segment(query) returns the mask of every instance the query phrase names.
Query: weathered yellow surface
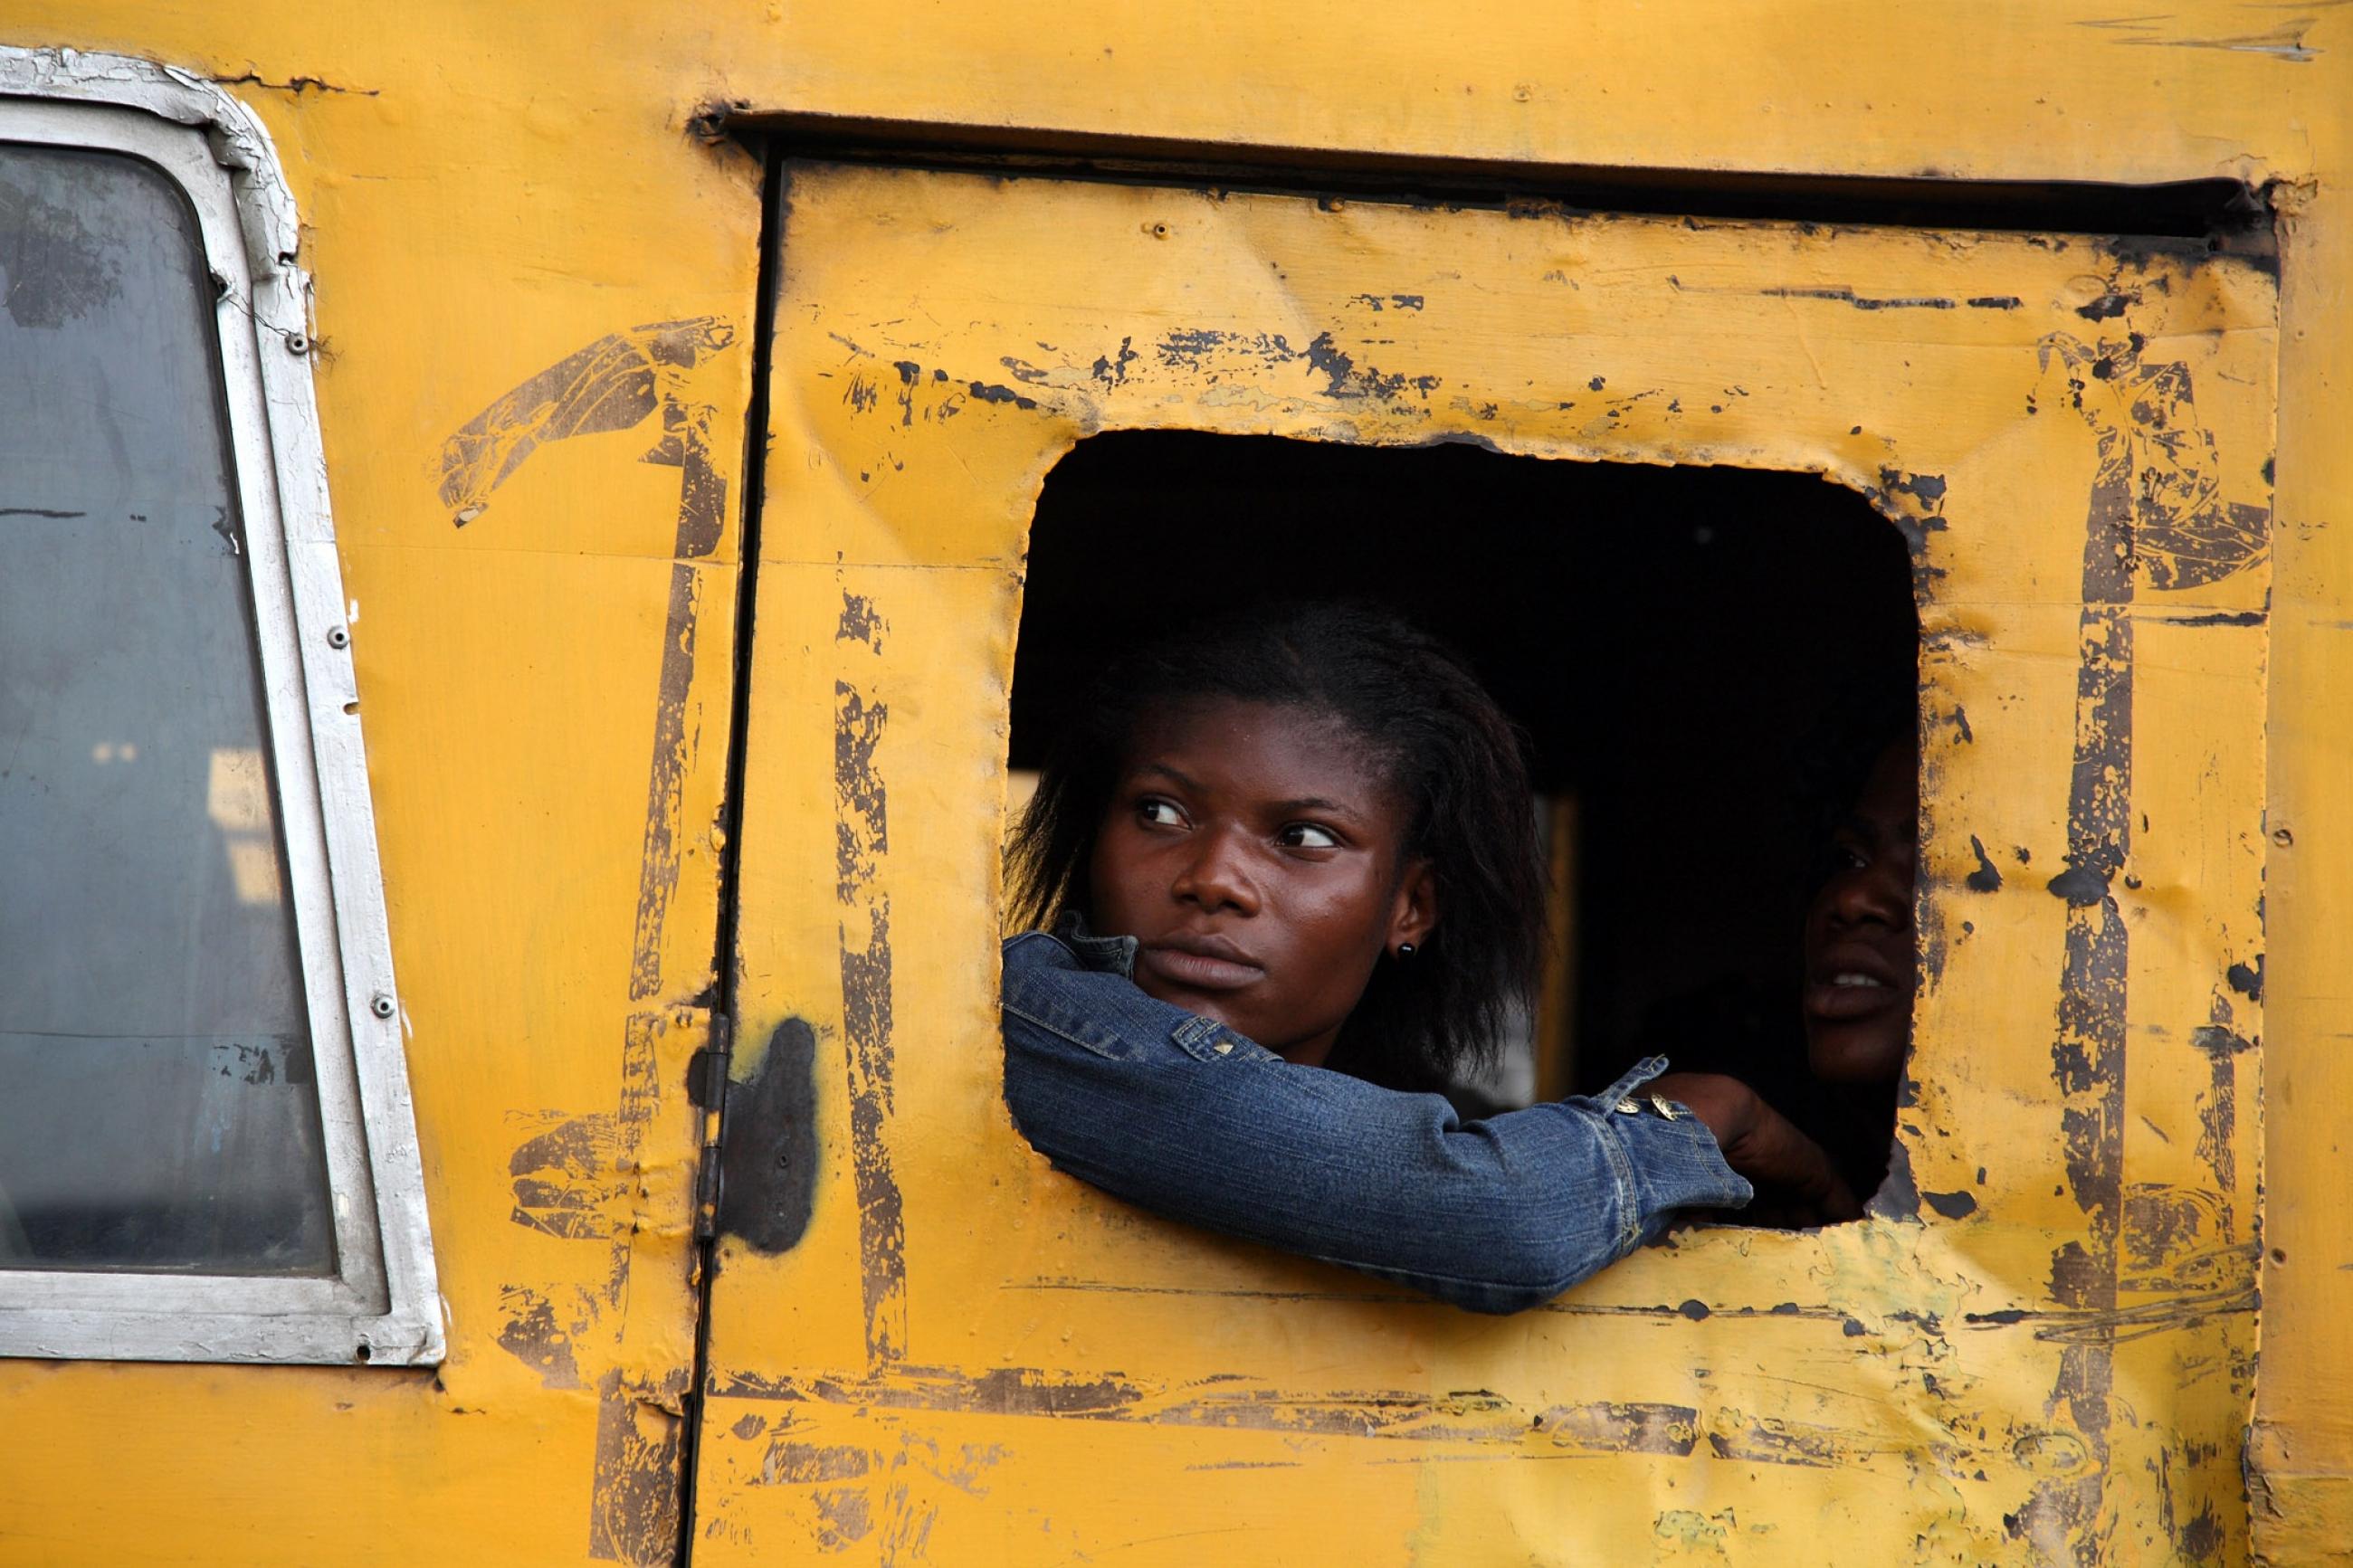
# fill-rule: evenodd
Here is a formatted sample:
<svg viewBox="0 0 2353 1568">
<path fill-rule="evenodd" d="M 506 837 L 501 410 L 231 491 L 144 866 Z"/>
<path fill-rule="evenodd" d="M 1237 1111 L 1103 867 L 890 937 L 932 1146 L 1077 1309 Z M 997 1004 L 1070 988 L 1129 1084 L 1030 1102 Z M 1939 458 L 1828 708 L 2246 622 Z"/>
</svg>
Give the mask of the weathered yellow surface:
<svg viewBox="0 0 2353 1568">
<path fill-rule="evenodd" d="M 1672 1542 L 1781 1560 L 1828 1536 L 1852 1560 L 2028 1561 L 2084 1548 L 2224 1552 L 2245 1537 L 2238 1465 L 2253 1354 L 2253 1006 L 2223 973 L 2261 949 L 2263 641 L 2274 299 L 2260 271 L 2189 247 L 2123 258 L 2088 241 L 1549 217 L 805 166 L 793 169 L 778 324 L 744 860 L 744 1040 L 797 1016 L 815 1028 L 822 1161 L 809 1233 L 775 1258 L 723 1243 L 699 1500 L 705 1556 L 752 1562 L 810 1539 L 884 1562 L 918 1542 L 939 1561 L 1287 1560 L 1340 1531 L 1376 1559 L 1633 1561 Z M 1020 557 L 1038 483 L 1071 442 L 1101 429 L 1153 426 L 1409 443 L 1454 435 L 1552 458 L 1715 461 L 1815 470 L 1864 490 L 1920 540 L 1929 652 L 1930 975 L 1905 1140 L 1924 1206 L 1814 1237 L 1714 1231 L 1622 1265 L 1547 1312 L 1494 1323 L 1148 1221 L 1047 1171 L 1008 1127 L 992 1046 L 997 765 Z M 2116 910 L 2073 910 L 2042 883 L 2125 826 L 2069 795 L 2077 770 L 2116 781 L 2136 816 Z M 2140 525 L 2138 573 L 2085 607 L 2087 531 L 2108 565 L 2126 517 Z M 2079 976 L 2070 1085 L 2054 1080 L 2054 1007 L 2072 953 Z M 2000 891 L 1963 891 L 1971 836 L 2006 847 Z M 2084 681 L 2129 686 L 2128 706 L 2077 700 Z M 1088 263 L 1067 289 L 1038 286 L 1070 254 Z"/>
<path fill-rule="evenodd" d="M 276 136 L 318 282 L 319 384 L 451 1352 L 441 1372 L 0 1363 L 0 1561 L 667 1561 L 694 1330 L 685 1073 L 711 976 L 760 194 L 752 159 L 687 133 L 700 105 L 1550 165 L 2049 180 L 2285 180 L 2280 289 L 2249 262 L 1987 238 L 1537 216 L 802 168 L 786 229 L 746 782 L 739 1079 L 789 1017 L 816 1026 L 819 1159 L 815 1221 L 781 1258 L 724 1244 L 694 1534 L 707 1561 L 2334 1561 L 2353 1533 L 2353 1254 L 2337 1122 L 2353 1096 L 2353 996 L 2337 977 L 2353 906 L 2348 226 L 2353 11 L 2199 2 L 2157 16 L 2063 4 L 1516 6 L 774 5 L 350 7 L 5 0 L 0 41 L 143 54 L 228 82 Z M 1877 492 L 1926 542 L 1933 960 L 1906 1139 L 1919 1190 L 1975 1199 L 1812 1238 L 1713 1233 L 1615 1269 L 1549 1312 L 1493 1323 L 1155 1223 L 1054 1177 L 1013 1136 L 997 1100 L 990 994 L 1003 715 L 1025 520 L 1044 470 L 1091 429 L 1152 425 L 1409 442 L 1460 432 L 1548 457 L 1810 468 Z M 2269 546 L 2211 584 L 2091 584 L 2084 544 L 2105 494 L 2244 530 L 2228 508 L 2270 509 Z M 529 426 L 535 377 L 632 374 L 660 363 L 638 421 L 544 443 L 493 489 L 443 460 Z M 2114 921 L 2043 890 L 2129 758 L 2128 845 Z M 1969 837 L 2031 851 L 1992 894 L 1966 891 Z M 1874 311 L 1778 288 L 1957 303 Z M 1366 319 L 1352 294 L 1420 292 L 1425 309 Z M 2121 987 L 2064 973 L 2122 947 Z M 2076 313 L 2105 290 L 2137 293 L 2120 317 Z M 2225 975 L 2263 955 L 2261 1006 Z M 688 483 L 699 444 L 724 500 Z M 2252 1410 L 2253 1520 L 2238 1473 Z M 2067 1092 L 2053 1044 L 2084 1047 Z"/>
</svg>

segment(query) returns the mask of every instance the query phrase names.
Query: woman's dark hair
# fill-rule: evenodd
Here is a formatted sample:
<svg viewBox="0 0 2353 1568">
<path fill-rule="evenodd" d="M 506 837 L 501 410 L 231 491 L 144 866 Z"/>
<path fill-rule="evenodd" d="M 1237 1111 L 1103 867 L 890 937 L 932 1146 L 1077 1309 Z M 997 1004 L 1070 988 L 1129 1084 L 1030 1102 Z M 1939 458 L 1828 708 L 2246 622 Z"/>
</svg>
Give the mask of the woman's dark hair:
<svg viewBox="0 0 2353 1568">
<path fill-rule="evenodd" d="M 1335 1047 L 1331 1067 L 1391 1088 L 1434 1089 L 1493 1057 L 1510 1009 L 1532 997 L 1543 955 L 1546 875 L 1519 731 L 1449 647 L 1387 610 L 1360 604 L 1312 603 L 1262 606 L 1167 637 L 1115 661 L 1095 680 L 1054 742 L 1036 792 L 1015 830 L 1008 852 L 1010 905 L 1019 924 L 1044 927 L 1062 913 L 1086 914 L 1094 842 L 1141 719 L 1195 700 L 1221 699 L 1294 708 L 1331 719 L 1358 737 L 1409 812 L 1405 857 L 1428 860 L 1436 883 L 1439 921 L 1412 959 L 1381 961 Z"/>
</svg>

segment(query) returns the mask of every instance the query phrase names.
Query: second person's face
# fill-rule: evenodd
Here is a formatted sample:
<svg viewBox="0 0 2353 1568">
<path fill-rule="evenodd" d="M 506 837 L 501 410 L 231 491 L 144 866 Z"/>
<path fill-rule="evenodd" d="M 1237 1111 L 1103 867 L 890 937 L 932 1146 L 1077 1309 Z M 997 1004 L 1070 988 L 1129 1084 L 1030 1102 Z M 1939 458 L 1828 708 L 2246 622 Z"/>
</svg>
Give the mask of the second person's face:
<svg viewBox="0 0 2353 1568">
<path fill-rule="evenodd" d="M 1835 868 L 1811 901 L 1805 928 L 1804 1016 L 1811 1069 L 1822 1079 L 1847 1082 L 1888 1082 L 1900 1075 L 1908 1046 L 1915 979 L 1915 945 L 1912 921 L 1918 808 L 1915 749 L 1907 738 L 1882 752 L 1852 810 L 1834 836 Z"/>
<path fill-rule="evenodd" d="M 1219 699 L 1162 711 L 1141 722 L 1099 827 L 1090 876 L 1091 919 L 1098 935 L 1134 935 L 1139 943 L 1134 980 L 1149 995 L 1216 1020 L 1296 1062 L 1321 1065 L 1379 963 L 1403 942 L 1419 943 L 1435 921 L 1431 880 L 1425 867 L 1404 862 L 1405 812 L 1353 734 L 1325 719 L 1293 709 Z"/>
</svg>

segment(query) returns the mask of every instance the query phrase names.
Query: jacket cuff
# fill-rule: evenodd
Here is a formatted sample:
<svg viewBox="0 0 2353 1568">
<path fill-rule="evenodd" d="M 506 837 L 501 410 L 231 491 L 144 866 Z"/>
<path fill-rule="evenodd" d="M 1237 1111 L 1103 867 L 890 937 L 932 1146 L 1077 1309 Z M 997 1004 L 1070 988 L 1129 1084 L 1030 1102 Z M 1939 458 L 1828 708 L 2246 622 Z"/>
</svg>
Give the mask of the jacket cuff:
<svg viewBox="0 0 2353 1568">
<path fill-rule="evenodd" d="M 1641 1090 L 1668 1068 L 1666 1058 L 1655 1055 L 1636 1064 L 1601 1094 L 1581 1100 L 1625 1156 L 1620 1168 L 1629 1187 L 1625 1230 L 1620 1234 L 1627 1250 L 1662 1233 L 1680 1210 L 1740 1208 L 1753 1200 L 1754 1187 L 1727 1165 L 1713 1133 L 1686 1106 Z"/>
</svg>

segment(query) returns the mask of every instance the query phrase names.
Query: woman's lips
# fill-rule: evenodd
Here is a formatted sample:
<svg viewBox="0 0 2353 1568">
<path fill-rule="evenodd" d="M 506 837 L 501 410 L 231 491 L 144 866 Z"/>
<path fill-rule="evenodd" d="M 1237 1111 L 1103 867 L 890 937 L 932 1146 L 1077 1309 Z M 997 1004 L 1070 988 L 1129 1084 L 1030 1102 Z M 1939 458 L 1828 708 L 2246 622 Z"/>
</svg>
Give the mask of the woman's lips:
<svg viewBox="0 0 2353 1568">
<path fill-rule="evenodd" d="M 1261 980 L 1265 972 L 1259 965 L 1242 960 L 1163 944 L 1145 946 L 1139 950 L 1138 962 L 1156 977 L 1168 983 L 1197 991 L 1235 991 Z"/>
</svg>

